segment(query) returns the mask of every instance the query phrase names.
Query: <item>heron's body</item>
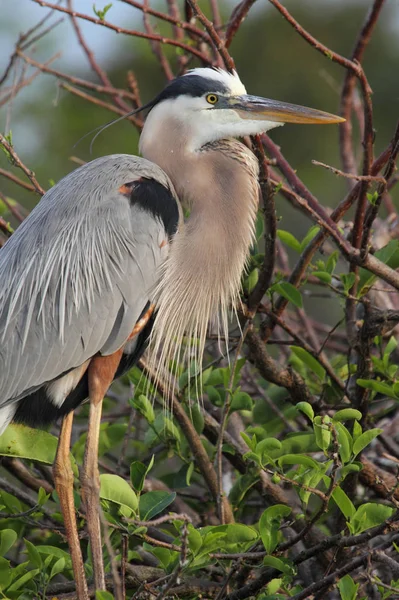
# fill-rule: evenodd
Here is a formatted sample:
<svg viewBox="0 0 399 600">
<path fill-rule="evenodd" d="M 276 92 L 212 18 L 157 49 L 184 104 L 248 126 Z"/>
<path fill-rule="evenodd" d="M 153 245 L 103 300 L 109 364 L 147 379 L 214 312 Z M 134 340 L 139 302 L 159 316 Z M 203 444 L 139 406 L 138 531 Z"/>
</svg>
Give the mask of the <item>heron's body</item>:
<svg viewBox="0 0 399 600">
<path fill-rule="evenodd" d="M 75 515 L 69 453 L 73 409 L 88 397 L 90 406 L 86 447 L 82 472 L 82 492 L 93 559 L 95 588 L 105 589 L 99 513 L 99 484 L 97 458 L 102 399 L 113 379 L 132 366 L 142 352 L 150 332 L 149 361 L 153 371 L 165 374 L 169 361 L 184 358 L 201 363 L 209 320 L 215 317 L 223 334 L 227 336 L 227 316 L 238 300 L 241 277 L 252 241 L 259 196 L 258 167 L 254 154 L 235 137 L 261 133 L 285 122 L 332 123 L 341 119 L 322 112 L 247 95 L 238 75 L 210 69 L 196 69 L 170 83 L 146 108 L 151 108 L 139 142 L 143 159 L 126 155 L 113 155 L 90 162 L 64 178 L 48 192 L 0 252 L 0 434 L 13 419 L 38 426 L 64 416 L 53 472 L 69 543 L 79 600 L 88 598 Z M 190 211 L 190 217 L 183 226 L 179 199 Z M 184 335 L 197 341 L 182 354 Z"/>
<path fill-rule="evenodd" d="M 78 169 L 49 191 L 0 252 L 0 276 L 2 283 L 0 296 L 0 432 L 12 418 L 34 425 L 45 424 L 73 409 L 88 396 L 86 362 L 97 354 L 110 355 L 121 347 L 125 348 L 118 374 L 130 367 L 141 353 L 150 328 L 150 323 L 139 336 L 126 343 L 137 321 L 151 303 L 159 268 L 166 257 L 169 241 L 177 230 L 179 218 L 179 207 L 172 184 L 163 171 L 144 159 L 126 155 L 115 155 L 98 159 Z"/>
</svg>

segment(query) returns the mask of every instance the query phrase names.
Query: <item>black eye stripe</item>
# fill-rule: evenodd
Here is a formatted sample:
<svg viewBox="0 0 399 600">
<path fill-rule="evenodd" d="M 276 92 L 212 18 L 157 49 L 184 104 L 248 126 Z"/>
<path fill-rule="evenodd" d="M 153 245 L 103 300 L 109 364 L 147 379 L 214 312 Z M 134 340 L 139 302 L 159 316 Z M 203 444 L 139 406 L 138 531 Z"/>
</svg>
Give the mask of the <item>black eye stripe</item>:
<svg viewBox="0 0 399 600">
<path fill-rule="evenodd" d="M 154 102 L 154 106 L 161 101 L 178 97 L 182 95 L 188 95 L 194 97 L 200 97 L 206 94 L 213 94 L 230 95 L 231 91 L 227 85 L 214 79 L 206 78 L 196 75 L 184 75 L 172 81 L 159 95 Z"/>
</svg>

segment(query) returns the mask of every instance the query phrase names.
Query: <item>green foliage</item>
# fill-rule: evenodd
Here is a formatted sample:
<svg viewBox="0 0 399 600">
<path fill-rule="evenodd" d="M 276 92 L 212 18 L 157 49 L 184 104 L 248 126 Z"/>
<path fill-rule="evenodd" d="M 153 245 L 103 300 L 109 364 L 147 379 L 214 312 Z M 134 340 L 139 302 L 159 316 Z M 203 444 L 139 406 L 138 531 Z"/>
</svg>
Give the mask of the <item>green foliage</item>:
<svg viewBox="0 0 399 600">
<path fill-rule="evenodd" d="M 265 510 L 260 518 L 259 527 L 262 542 L 268 554 L 272 554 L 278 544 L 279 538 L 279 531 L 282 519 L 290 515 L 292 510 L 291 508 L 285 505 L 275 505 Z"/>
<path fill-rule="evenodd" d="M 357 600 L 357 592 L 360 584 L 355 584 L 355 583 L 350 575 L 346 575 L 338 582 L 338 588 L 340 592 L 341 600 Z"/>
<path fill-rule="evenodd" d="M 103 9 L 97 9 L 94 3 L 93 6 L 93 11 L 96 16 L 101 20 L 105 20 L 105 17 L 108 12 L 112 6 L 112 3 L 108 3 L 110 4 L 105 5 Z M 100 600 L 107 600 L 104 598 Z"/>
<path fill-rule="evenodd" d="M 0 437 L 0 455 L 18 458 L 24 458 L 47 464 L 52 464 L 54 460 L 58 441 L 56 437 L 44 431 L 36 430 L 26 426 L 18 424 L 11 424 Z"/>
<path fill-rule="evenodd" d="M 138 500 L 136 495 L 125 479 L 113 474 L 102 474 L 100 477 L 101 490 L 100 488 L 100 498 L 111 501 L 116 504 L 129 509 L 133 512 L 136 512 L 138 508 Z"/>
</svg>

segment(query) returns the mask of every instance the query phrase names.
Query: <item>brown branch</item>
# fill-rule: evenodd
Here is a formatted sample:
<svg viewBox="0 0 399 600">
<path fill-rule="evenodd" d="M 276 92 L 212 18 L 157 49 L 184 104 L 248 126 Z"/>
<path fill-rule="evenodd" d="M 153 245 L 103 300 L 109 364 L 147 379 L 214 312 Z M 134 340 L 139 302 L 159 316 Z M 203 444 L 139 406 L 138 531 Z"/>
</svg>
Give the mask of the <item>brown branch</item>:
<svg viewBox="0 0 399 600">
<path fill-rule="evenodd" d="M 164 44 L 175 46 L 197 57 L 202 62 L 206 64 L 210 64 L 206 55 L 193 47 L 170 38 L 154 34 L 151 35 L 140 31 L 126 29 L 112 24 L 102 19 L 92 17 L 88 15 L 74 11 L 72 12 L 66 8 L 58 5 L 52 4 L 43 0 L 34 0 L 32 1 L 43 7 L 47 7 L 57 11 L 62 12 L 71 16 L 76 17 L 107 28 L 119 34 L 120 33 L 132 36 L 160 42 Z"/>
<path fill-rule="evenodd" d="M 81 90 L 70 85 L 65 83 L 61 83 L 60 87 L 73 94 L 91 103 L 106 109 L 117 114 L 121 116 L 125 116 L 127 121 L 130 121 L 141 131 L 143 123 L 139 118 L 133 115 L 126 115 L 126 112 L 112 104 L 108 103 L 86 93 Z"/>
<path fill-rule="evenodd" d="M 231 43 L 232 43 L 233 39 L 241 25 L 247 16 L 249 11 L 256 0 L 242 0 L 233 10 L 231 14 L 230 19 L 228 23 L 225 38 L 225 45 L 228 49 Z"/>
<path fill-rule="evenodd" d="M 250 311 L 255 311 L 262 299 L 272 280 L 276 255 L 276 245 L 277 223 L 276 213 L 273 190 L 269 180 L 268 166 L 263 146 L 261 142 L 260 136 L 254 136 L 254 142 L 257 156 L 260 168 L 259 182 L 263 207 L 265 232 L 264 236 L 265 244 L 264 258 L 257 283 L 248 298 L 248 307 Z"/>
<path fill-rule="evenodd" d="M 220 31 L 222 26 L 222 21 L 219 8 L 218 1 L 219 0 L 209 0 L 209 2 L 212 14 L 212 22 L 216 30 Z"/>
<path fill-rule="evenodd" d="M 13 205 L 13 203 L 9 201 L 7 197 L 1 192 L 0 193 L 0 197 L 1 201 L 5 204 L 9 211 L 17 220 L 20 224 L 25 218 L 24 215 L 19 212 L 18 208 L 15 208 L 17 207 Z"/>
<path fill-rule="evenodd" d="M 112 87 L 112 85 L 100 85 L 68 74 L 48 67 L 47 63 L 43 64 L 38 62 L 21 52 L 19 52 L 19 56 L 27 63 L 38 68 L 42 72 L 49 74 L 78 86 L 84 87 L 91 90 L 104 94 L 128 98 L 134 102 L 137 100 L 135 94 L 126 90 Z M 123 112 L 132 108 L 123 102 L 124 105 Z"/>
<path fill-rule="evenodd" d="M 134 0 L 120 0 L 124 3 L 134 7 L 150 15 L 170 23 L 174 26 L 175 30 L 184 30 L 201 39 L 208 44 L 210 40 L 207 33 L 198 28 L 187 20 L 187 21 L 182 20 L 179 15 L 175 10 L 170 10 L 170 14 L 164 13 L 156 10 L 145 4 L 141 4 Z M 171 5 L 170 0 L 168 0 L 169 8 Z"/>
<path fill-rule="evenodd" d="M 113 86 L 106 73 L 97 62 L 93 53 L 88 46 L 86 41 L 83 36 L 80 27 L 76 18 L 73 14 L 73 0 L 67 0 L 67 5 L 71 15 L 71 19 L 79 44 L 82 48 L 84 53 L 85 54 L 92 69 L 97 75 L 104 86 L 112 88 Z M 121 100 L 120 96 L 116 92 L 113 96 L 113 100 L 117 106 L 126 112 L 130 112 L 130 106 Z"/>
<path fill-rule="evenodd" d="M 371 182 L 382 183 L 386 185 L 386 181 L 384 177 L 368 175 L 369 176 L 358 175 L 354 174 L 346 173 L 334 167 L 321 162 L 316 160 L 310 161 L 316 166 L 320 166 L 332 172 L 337 175 L 353 180 L 360 181 L 366 181 Z"/>
<path fill-rule="evenodd" d="M 281 3 L 279 0 L 268 0 L 280 13 L 302 38 L 318 51 L 329 59 L 352 71 L 359 80 L 362 76 L 362 69 L 359 63 L 352 61 L 333 51 L 314 37 L 301 26 Z"/>
<path fill-rule="evenodd" d="M 0 230 L 5 234 L 7 238 L 11 236 L 13 234 L 13 230 L 7 222 L 5 221 L 3 217 L 0 217 Z"/>
<path fill-rule="evenodd" d="M 327 231 L 323 230 L 318 233 L 308 245 L 302 254 L 294 268 L 288 281 L 295 286 L 299 285 L 315 253 L 324 242 L 328 235 Z M 354 187 L 333 211 L 330 218 L 337 223 L 350 208 L 356 200 L 360 187 L 360 183 L 357 183 Z M 377 175 L 389 160 L 394 149 L 392 142 L 387 147 L 374 162 L 371 171 L 370 175 Z M 262 324 L 262 339 L 267 341 L 274 329 L 275 324 L 269 318 Z M 277 300 L 274 309 L 274 313 L 280 316 L 286 308 L 288 301 L 282 297 Z"/>
<path fill-rule="evenodd" d="M 208 19 L 200 8 L 198 4 L 197 0 L 187 0 L 193 9 L 194 13 L 207 31 L 215 49 L 222 60 L 226 69 L 231 72 L 235 69 L 235 64 L 233 59 L 230 55 L 226 47 L 224 42 L 219 35 L 216 30 L 212 22 Z"/>
<path fill-rule="evenodd" d="M 167 81 L 171 81 L 174 77 L 174 75 L 169 62 L 167 58 L 164 53 L 162 45 L 158 42 L 150 40 L 150 45 L 154 55 L 157 59 L 163 71 Z M 148 14 L 145 9 L 143 12 L 143 21 L 146 32 L 153 35 L 154 31 L 152 28 Z M 143 0 L 146 7 L 148 7 L 148 0 Z"/>
<path fill-rule="evenodd" d="M 361 246 L 366 251 L 370 242 L 372 225 L 376 217 L 385 193 L 388 187 L 387 182 L 391 179 L 396 167 L 396 163 L 399 153 L 399 121 L 392 142 L 393 149 L 385 169 L 383 178 L 380 178 L 380 184 L 377 189 L 377 197 L 373 204 L 371 204 L 366 212 Z"/>
<path fill-rule="evenodd" d="M 4 169 L 0 168 L 0 175 L 6 178 L 15 183 L 19 186 L 29 191 L 35 191 L 35 187 L 31 184 L 25 182 L 12 173 Z"/>
<path fill-rule="evenodd" d="M 47 34 L 47 33 L 52 30 L 63 21 L 61 19 L 48 28 L 38 36 L 36 36 L 29 41 L 29 37 L 43 25 L 52 15 L 52 10 L 36 24 L 26 32 L 20 35 L 16 44 L 14 53 L 10 57 L 9 62 L 3 74 L 0 79 L 0 87 L 4 82 L 8 76 L 18 55 L 18 50 L 23 47 L 27 47 L 30 45 L 40 37 L 40 38 Z"/>
<path fill-rule="evenodd" d="M 340 149 L 342 162 L 344 171 L 351 174 L 356 174 L 356 164 L 352 144 L 352 132 L 351 113 L 353 105 L 356 76 L 353 71 L 348 70 L 345 77 L 342 89 L 341 96 L 340 115 L 347 120 L 342 123 L 339 130 L 340 138 Z M 370 40 L 385 0 L 375 0 L 372 8 L 368 15 L 359 35 L 352 53 L 352 61 L 356 60 L 359 64 L 362 61 L 365 50 Z"/>
<path fill-rule="evenodd" d="M 0 101 L 0 107 L 6 104 L 10 101 L 14 99 L 19 91 L 25 87 L 29 85 L 39 76 L 42 71 L 43 70 L 39 69 L 30 76 L 25 78 L 22 76 L 19 82 L 12 86 L 10 91 L 4 89 L 2 97 Z M 61 55 L 58 53 L 45 62 L 45 66 L 49 65 Z"/>
<path fill-rule="evenodd" d="M 32 171 L 24 164 L 15 151 L 12 145 L 6 140 L 4 136 L 0 132 L 0 144 L 4 147 L 8 154 L 11 161 L 14 165 L 22 170 L 31 182 L 36 192 L 41 195 L 44 195 L 45 191 L 40 185 L 37 180 L 33 171 Z"/>
</svg>

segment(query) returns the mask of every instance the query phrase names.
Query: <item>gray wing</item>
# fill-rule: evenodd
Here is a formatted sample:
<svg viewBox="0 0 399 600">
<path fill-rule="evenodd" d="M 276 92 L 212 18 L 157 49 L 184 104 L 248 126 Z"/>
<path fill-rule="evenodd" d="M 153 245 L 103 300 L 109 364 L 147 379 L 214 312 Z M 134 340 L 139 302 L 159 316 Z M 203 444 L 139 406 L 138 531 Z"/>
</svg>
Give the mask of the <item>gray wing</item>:
<svg viewBox="0 0 399 600">
<path fill-rule="evenodd" d="M 143 202 L 138 203 L 120 191 L 122 186 L 144 177 L 164 185 L 170 202 L 178 204 L 172 185 L 162 170 L 148 161 L 128 155 L 112 155 L 93 161 L 71 173 L 50 190 L 0 251 L 0 407 L 8 404 L 84 362 L 98 352 L 109 355 L 123 345 L 151 296 L 151 292 L 159 276 L 159 267 L 166 256 L 162 243 L 167 235 L 163 221 L 145 208 Z"/>
</svg>

